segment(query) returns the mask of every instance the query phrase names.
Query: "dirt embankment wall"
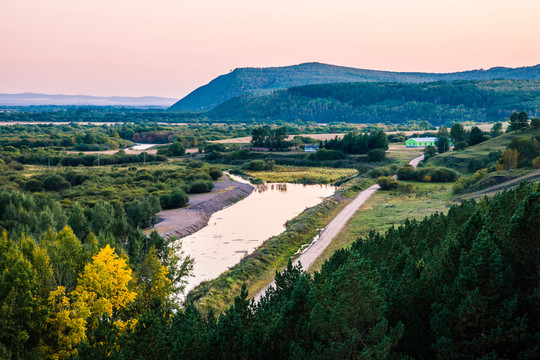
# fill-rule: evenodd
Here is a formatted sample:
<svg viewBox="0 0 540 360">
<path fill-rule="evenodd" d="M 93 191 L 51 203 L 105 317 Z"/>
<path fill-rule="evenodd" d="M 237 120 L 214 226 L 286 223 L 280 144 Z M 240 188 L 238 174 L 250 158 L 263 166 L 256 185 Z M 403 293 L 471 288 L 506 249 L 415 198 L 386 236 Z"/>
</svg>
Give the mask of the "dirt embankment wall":
<svg viewBox="0 0 540 360">
<path fill-rule="evenodd" d="M 225 208 L 250 195 L 254 188 L 250 184 L 237 183 L 237 186 L 205 201 L 199 203 L 189 208 L 172 210 L 159 213 L 158 216 L 161 222 L 156 224 L 155 228 L 163 237 L 167 238 L 171 237 L 182 238 L 190 235 L 196 232 L 206 226 L 212 214 Z"/>
</svg>

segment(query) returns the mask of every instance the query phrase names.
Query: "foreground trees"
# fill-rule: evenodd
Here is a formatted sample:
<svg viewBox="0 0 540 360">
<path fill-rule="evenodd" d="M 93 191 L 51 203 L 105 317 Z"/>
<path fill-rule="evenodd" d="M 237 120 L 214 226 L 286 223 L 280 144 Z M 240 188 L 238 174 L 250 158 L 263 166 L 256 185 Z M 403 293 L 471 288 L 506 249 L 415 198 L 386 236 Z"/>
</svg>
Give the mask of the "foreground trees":
<svg viewBox="0 0 540 360">
<path fill-rule="evenodd" d="M 48 231 L 36 241 L 25 236 L 4 233 L 0 238 L 0 354 L 5 359 L 334 359 L 378 358 L 453 359 L 500 358 L 537 359 L 540 355 L 540 280 L 540 232 L 540 184 L 521 184 L 518 188 L 479 201 L 469 200 L 450 208 L 447 215 L 437 213 L 421 221 L 407 221 L 383 234 L 373 232 L 352 244 L 350 248 L 338 250 L 313 276 L 290 264 L 283 273 L 276 275 L 276 287 L 268 291 L 257 304 L 249 299 L 245 286 L 228 310 L 218 315 L 211 309 L 199 309 L 191 303 L 180 309 L 170 300 L 182 283 L 179 279 L 189 272 L 190 262 L 155 233 L 145 239 L 131 261 L 120 247 L 76 245 L 77 238 L 69 228 Z M 70 279 L 76 269 L 81 269 L 74 285 Z M 72 252 L 79 255 L 65 259 Z M 87 242 L 91 243 L 93 235 L 88 235 Z"/>
<path fill-rule="evenodd" d="M 537 358 L 540 353 L 540 309 L 537 299 L 539 288 L 539 261 L 540 191 L 538 184 L 529 184 L 477 202 L 470 200 L 450 209 L 447 215 L 436 214 L 420 222 L 408 221 L 398 228 L 391 228 L 383 235 L 374 232 L 353 244 L 350 249 L 339 250 L 312 276 L 289 264 L 284 272 L 276 275 L 276 288 L 269 290 L 257 304 L 250 301 L 244 287 L 229 309 L 217 317 L 212 310 L 205 309 L 204 313 L 189 303 L 183 312 L 171 313 L 156 303 L 140 316 L 132 331 L 118 332 L 119 346 L 107 356 L 114 359 L 142 358 L 147 359 L 320 359 L 376 358 L 381 359 L 413 358 L 420 359 Z M 85 350 L 81 358 L 95 358 L 99 353 Z"/>
</svg>

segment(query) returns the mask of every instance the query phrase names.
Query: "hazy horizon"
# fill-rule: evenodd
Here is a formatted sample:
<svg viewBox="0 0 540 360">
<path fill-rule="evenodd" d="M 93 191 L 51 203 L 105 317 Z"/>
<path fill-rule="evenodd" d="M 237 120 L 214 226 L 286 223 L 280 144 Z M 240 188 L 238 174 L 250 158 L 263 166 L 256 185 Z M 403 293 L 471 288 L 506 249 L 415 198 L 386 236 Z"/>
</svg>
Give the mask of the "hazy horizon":
<svg viewBox="0 0 540 360">
<path fill-rule="evenodd" d="M 310 0 L 259 2 L 236 0 L 225 2 L 206 0 L 194 2 L 167 0 L 117 0 L 113 2 L 102 0 L 52 0 L 45 2 L 37 0 L 3 0 L 0 5 L 3 18 L 0 24 L 0 47 L 4 55 L 0 58 L 0 93 L 20 93 L 29 92 L 49 94 L 107 96 L 158 96 L 180 99 L 196 88 L 235 68 L 295 65 L 306 62 L 318 62 L 342 66 L 377 70 L 417 72 L 456 72 L 497 66 L 512 67 L 532 66 L 540 63 L 540 32 L 537 28 L 536 18 L 540 12 L 540 2 L 531 0 L 464 1 L 384 0 L 377 3 L 347 0 L 328 1 Z"/>
</svg>

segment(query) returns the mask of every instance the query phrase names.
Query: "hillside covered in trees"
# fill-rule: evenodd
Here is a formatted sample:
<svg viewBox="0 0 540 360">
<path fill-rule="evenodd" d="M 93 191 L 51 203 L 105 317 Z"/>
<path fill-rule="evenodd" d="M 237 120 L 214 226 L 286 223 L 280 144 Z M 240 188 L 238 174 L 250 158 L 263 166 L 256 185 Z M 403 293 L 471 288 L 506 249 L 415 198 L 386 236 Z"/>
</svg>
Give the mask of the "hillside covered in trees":
<svg viewBox="0 0 540 360">
<path fill-rule="evenodd" d="M 425 120 L 435 125 L 465 121 L 496 121 L 508 116 L 515 109 L 524 109 L 532 116 L 540 116 L 540 80 L 494 80 L 492 81 L 465 81 L 421 83 L 346 83 L 311 85 L 290 88 L 286 90 L 278 91 L 266 96 L 256 97 L 239 96 L 226 102 L 206 113 L 209 118 L 246 120 L 255 119 L 292 121 L 299 120 L 320 122 L 379 123 L 388 123 L 398 124 L 413 120 Z"/>
<path fill-rule="evenodd" d="M 528 67 L 514 68 L 497 67 L 486 70 L 477 70 L 449 73 L 396 72 L 361 69 L 317 63 L 306 63 L 292 66 L 261 68 L 238 68 L 227 74 L 219 76 L 208 84 L 198 88 L 172 106 L 170 110 L 191 111 L 208 110 L 228 100 L 241 95 L 252 96 L 258 96 L 268 94 L 274 91 L 291 87 L 312 84 L 318 84 L 348 82 L 395 82 L 412 83 L 462 80 L 525 79 L 540 79 L 540 65 Z"/>
</svg>

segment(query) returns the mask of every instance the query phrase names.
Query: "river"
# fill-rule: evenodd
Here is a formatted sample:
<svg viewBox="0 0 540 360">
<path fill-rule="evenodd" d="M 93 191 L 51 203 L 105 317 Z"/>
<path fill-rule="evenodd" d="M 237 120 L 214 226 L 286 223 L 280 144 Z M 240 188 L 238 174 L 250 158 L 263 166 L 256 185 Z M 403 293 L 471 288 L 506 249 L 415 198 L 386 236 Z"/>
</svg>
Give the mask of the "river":
<svg viewBox="0 0 540 360">
<path fill-rule="evenodd" d="M 186 294 L 197 285 L 203 281 L 215 278 L 230 267 L 236 264 L 246 255 L 252 252 L 267 239 L 285 231 L 285 223 L 298 215 L 307 208 L 314 206 L 335 192 L 335 187 L 331 185 L 308 185 L 284 183 L 267 183 L 257 186 L 251 195 L 235 204 L 213 214 L 206 227 L 195 233 L 182 239 L 183 251 L 195 259 L 194 270 L 194 277 L 190 278 L 185 292 Z"/>
<path fill-rule="evenodd" d="M 156 144 L 136 144 L 129 149 L 134 150 L 142 151 L 140 150 L 146 150 L 152 147 L 158 145 Z"/>
</svg>

